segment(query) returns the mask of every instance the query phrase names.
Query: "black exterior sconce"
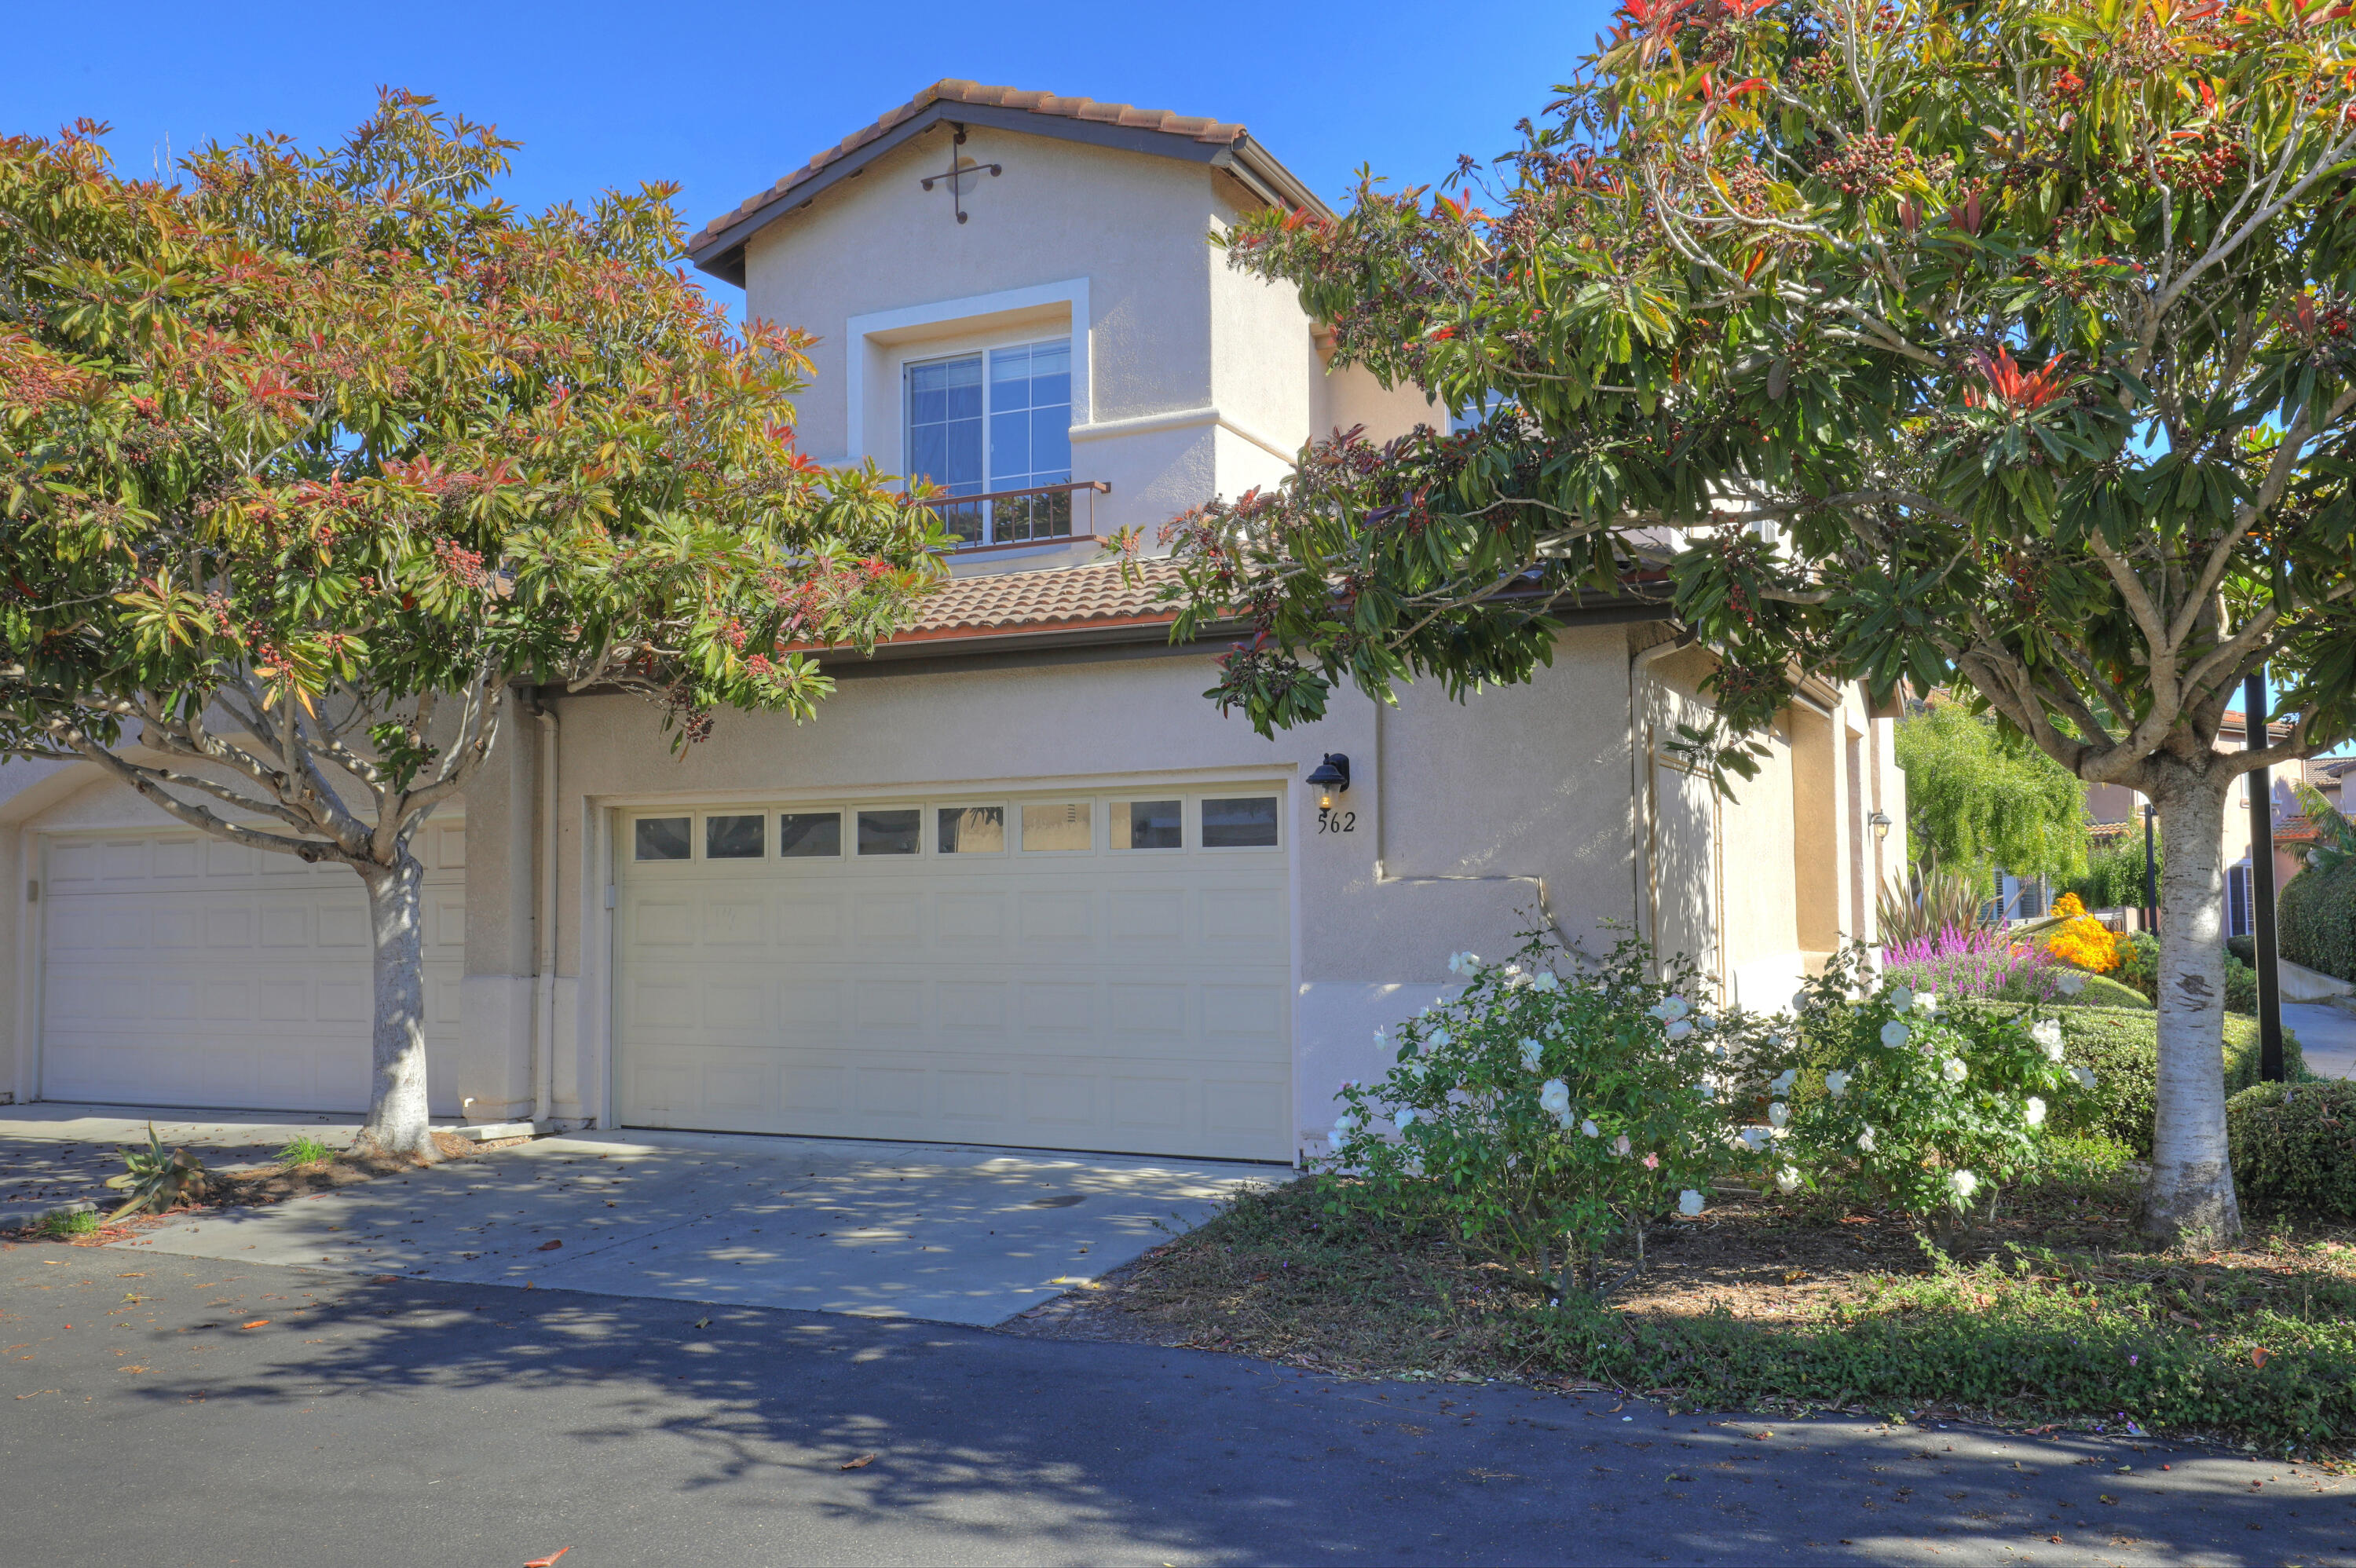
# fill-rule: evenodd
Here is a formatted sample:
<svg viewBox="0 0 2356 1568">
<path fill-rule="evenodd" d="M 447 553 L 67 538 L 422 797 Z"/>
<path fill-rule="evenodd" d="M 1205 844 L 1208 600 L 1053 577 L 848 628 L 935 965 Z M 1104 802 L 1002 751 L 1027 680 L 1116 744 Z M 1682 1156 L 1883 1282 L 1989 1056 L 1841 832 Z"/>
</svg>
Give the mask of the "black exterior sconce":
<svg viewBox="0 0 2356 1568">
<path fill-rule="evenodd" d="M 1341 753 L 1326 753 L 1319 766 L 1308 774 L 1306 782 L 1320 788 L 1320 808 L 1331 809 L 1335 795 L 1346 793 L 1349 787 L 1351 775 L 1349 757 Z"/>
</svg>

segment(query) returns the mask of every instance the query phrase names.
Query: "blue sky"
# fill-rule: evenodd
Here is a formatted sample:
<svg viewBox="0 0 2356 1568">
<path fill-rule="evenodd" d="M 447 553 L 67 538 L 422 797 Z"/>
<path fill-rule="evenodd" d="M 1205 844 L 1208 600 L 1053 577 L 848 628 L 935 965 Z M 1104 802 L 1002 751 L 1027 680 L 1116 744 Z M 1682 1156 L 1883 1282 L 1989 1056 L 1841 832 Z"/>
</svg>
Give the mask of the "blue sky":
<svg viewBox="0 0 2356 1568">
<path fill-rule="evenodd" d="M 142 169 L 202 141 L 270 128 L 315 144 L 336 138 L 366 113 L 379 83 L 420 90 L 525 142 L 506 195 L 530 208 L 658 178 L 677 180 L 691 229 L 937 79 L 959 77 L 1239 121 L 1318 192 L 1338 200 L 1361 162 L 1407 180 L 1444 175 L 1460 151 L 1490 156 L 1514 144 L 1513 122 L 1538 111 L 1612 9 L 1601 2 L 1334 6 L 1275 2 L 1248 7 L 1125 4 L 755 5 L 701 0 L 648 5 L 437 4 L 353 11 L 272 4 L 29 7 L 8 25 L 18 66 L 0 101 L 0 132 L 41 133 L 84 114 L 112 123 L 118 166 Z"/>
</svg>

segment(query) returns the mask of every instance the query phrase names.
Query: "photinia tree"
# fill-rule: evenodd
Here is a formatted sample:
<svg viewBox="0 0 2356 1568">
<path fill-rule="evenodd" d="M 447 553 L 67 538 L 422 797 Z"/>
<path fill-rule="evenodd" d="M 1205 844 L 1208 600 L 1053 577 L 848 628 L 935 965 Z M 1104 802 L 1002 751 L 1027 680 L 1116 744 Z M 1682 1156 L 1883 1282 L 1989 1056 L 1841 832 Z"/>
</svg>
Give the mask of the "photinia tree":
<svg viewBox="0 0 2356 1568">
<path fill-rule="evenodd" d="M 2156 1234 L 2239 1230 L 2222 1110 L 2222 812 L 2238 776 L 2329 748 L 2356 724 L 2351 240 L 2356 240 L 2356 27 L 2340 0 L 1629 0 L 1614 28 L 1513 154 L 1484 169 L 1466 159 L 1447 193 L 1366 186 L 1342 219 L 1267 215 L 1237 228 L 1230 264 L 1296 285 L 1344 361 L 1430 390 L 1471 429 L 1420 432 L 1379 449 L 1348 433 L 1310 449 L 1285 486 L 1190 513 L 1169 530 L 1183 568 L 1181 633 L 1237 610 L 1253 624 L 1212 696 L 1268 729 L 1316 715 L 1337 679 L 1383 697 L 1396 680 L 1434 675 L 1454 688 L 1523 678 L 1548 653 L 1554 603 L 1578 593 L 1657 595 L 1719 656 L 1713 726 L 1684 740 L 1723 780 L 1756 767 L 1752 741 L 1805 670 L 1865 682 L 1877 696 L 1950 686 L 2083 781 L 2128 784 L 2158 804 L 2166 837 L 2158 1127 L 2143 1223 Z M 2219 749 L 2220 721 L 2246 676 L 2268 669 L 2288 734 L 2246 752 Z"/>
<path fill-rule="evenodd" d="M 806 650 L 887 635 L 937 578 L 937 523 L 872 471 L 828 472 L 795 450 L 790 400 L 808 371 L 799 336 L 756 324 L 741 337 L 677 266 L 682 233 L 666 186 L 527 218 L 486 193 L 514 145 L 411 94 L 391 91 L 345 144 L 312 155 L 270 136 L 197 152 L 176 184 L 116 176 L 93 125 L 0 142 L 0 755 L 89 761 L 187 825 L 246 846 L 352 868 L 365 890 L 372 924 L 375 997 L 369 1139 L 429 1158 L 416 830 L 477 773 L 497 741 L 503 688 L 518 681 L 632 690 L 660 705 L 680 744 L 701 737 L 721 704 L 808 715 L 830 688 Z"/>
</svg>

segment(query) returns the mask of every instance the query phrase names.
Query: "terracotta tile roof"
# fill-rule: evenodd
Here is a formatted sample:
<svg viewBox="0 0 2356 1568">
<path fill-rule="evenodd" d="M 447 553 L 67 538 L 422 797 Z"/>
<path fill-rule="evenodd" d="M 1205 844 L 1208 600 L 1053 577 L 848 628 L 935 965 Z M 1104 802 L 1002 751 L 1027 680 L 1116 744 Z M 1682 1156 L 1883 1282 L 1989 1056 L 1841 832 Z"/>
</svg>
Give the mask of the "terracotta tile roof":
<svg viewBox="0 0 2356 1568">
<path fill-rule="evenodd" d="M 1011 110 L 1170 134 L 1213 145 L 1232 145 L 1247 137 L 1246 126 L 1206 118 L 1004 86 L 985 85 L 959 79 L 943 79 L 838 144 L 814 154 L 805 165 L 710 222 L 689 241 L 690 251 L 699 251 L 734 224 L 782 199 L 831 165 L 872 143 L 938 101 Z"/>
<path fill-rule="evenodd" d="M 1136 581 L 1125 581 L 1119 562 L 951 579 L 929 602 L 916 626 L 891 640 L 894 644 L 1165 623 L 1174 618 L 1175 607 L 1157 601 L 1156 591 L 1177 579 L 1175 566 L 1165 559 L 1139 562 Z"/>
</svg>

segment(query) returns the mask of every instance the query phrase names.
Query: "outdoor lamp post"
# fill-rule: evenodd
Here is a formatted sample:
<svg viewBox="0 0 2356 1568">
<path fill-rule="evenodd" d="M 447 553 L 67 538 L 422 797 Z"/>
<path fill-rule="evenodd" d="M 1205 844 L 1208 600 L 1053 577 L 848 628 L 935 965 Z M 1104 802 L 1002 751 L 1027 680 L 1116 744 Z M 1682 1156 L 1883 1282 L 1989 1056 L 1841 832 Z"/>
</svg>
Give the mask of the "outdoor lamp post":
<svg viewBox="0 0 2356 1568">
<path fill-rule="evenodd" d="M 2259 767 L 2244 776 L 2249 796 L 2251 848 L 2250 897 L 2260 1024 L 2260 1078 L 2269 1083 L 2285 1080 L 2274 878 L 2271 785 L 2268 768 Z M 2244 688 L 2244 748 L 2263 750 L 2270 740 L 2269 704 L 2265 676 L 2262 669 L 2248 676 Z"/>
</svg>

